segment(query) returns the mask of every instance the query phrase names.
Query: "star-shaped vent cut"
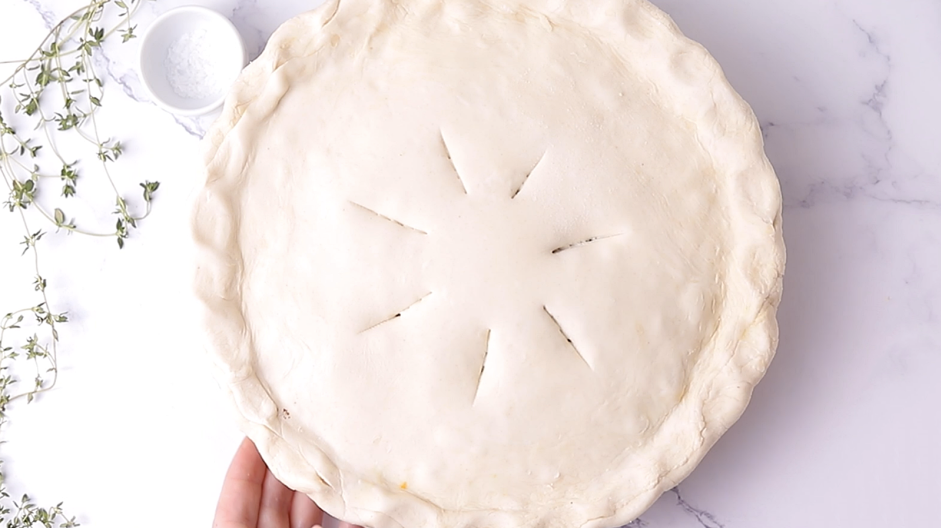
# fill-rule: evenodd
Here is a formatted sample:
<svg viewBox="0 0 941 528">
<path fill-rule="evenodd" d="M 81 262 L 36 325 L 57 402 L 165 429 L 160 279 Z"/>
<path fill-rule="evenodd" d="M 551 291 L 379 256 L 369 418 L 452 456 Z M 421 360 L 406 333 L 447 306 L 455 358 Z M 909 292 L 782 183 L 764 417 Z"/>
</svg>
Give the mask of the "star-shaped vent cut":
<svg viewBox="0 0 941 528">
<path fill-rule="evenodd" d="M 549 276 L 561 274 L 561 268 L 553 270 L 553 261 L 596 244 L 609 243 L 624 234 L 617 232 L 600 233 L 561 244 L 547 241 L 545 225 L 548 219 L 536 217 L 526 198 L 528 188 L 537 184 L 552 185 L 551 181 L 539 182 L 540 178 L 551 179 L 551 155 L 547 150 L 533 164 L 531 170 L 516 176 L 516 183 L 506 195 L 499 195 L 490 187 L 473 185 L 455 160 L 447 138 L 440 134 L 440 153 L 449 160 L 443 173 L 430 173 L 429 177 L 446 179 L 452 189 L 451 204 L 426 224 L 406 221 L 376 207 L 350 200 L 353 207 L 371 215 L 376 221 L 392 225 L 406 233 L 420 235 L 424 261 L 419 268 L 427 275 L 428 288 L 416 294 L 410 302 L 383 310 L 387 315 L 370 322 L 360 330 L 361 334 L 387 331 L 390 324 L 421 324 L 421 308 L 433 302 L 436 296 L 448 296 L 453 301 L 445 305 L 456 310 L 453 317 L 462 317 L 461 309 L 477 308 L 484 312 L 509 302 L 518 303 L 534 317 L 541 317 L 557 338 L 583 365 L 594 371 L 595 366 L 566 328 L 569 323 L 540 298 L 541 285 L 534 282 L 526 264 L 538 261 L 548 272 Z M 478 398 L 492 352 L 491 343 L 500 331 L 500 321 L 493 321 L 483 332 L 474 401 Z M 560 275 L 553 280 L 567 280 Z M 475 320 L 487 318 L 478 314 Z M 536 274 L 540 278 L 547 274 Z"/>
</svg>

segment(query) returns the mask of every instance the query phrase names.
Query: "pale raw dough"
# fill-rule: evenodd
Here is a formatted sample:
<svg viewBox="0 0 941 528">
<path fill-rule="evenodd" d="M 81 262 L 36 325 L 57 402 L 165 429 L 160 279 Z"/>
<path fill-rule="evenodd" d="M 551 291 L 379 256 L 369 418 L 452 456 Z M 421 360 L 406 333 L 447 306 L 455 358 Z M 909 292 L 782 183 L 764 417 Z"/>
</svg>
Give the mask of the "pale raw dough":
<svg viewBox="0 0 941 528">
<path fill-rule="evenodd" d="M 779 184 L 764 154 L 756 119 L 703 48 L 682 36 L 668 17 L 643 0 L 336 0 L 288 22 L 273 36 L 264 54 L 244 71 L 207 140 L 207 182 L 197 201 L 193 225 L 200 250 L 197 290 L 207 307 L 210 348 L 219 379 L 273 472 L 290 487 L 304 491 L 336 517 L 377 528 L 468 527 L 612 527 L 627 523 L 688 474 L 719 436 L 738 418 L 774 354 L 784 258 Z"/>
</svg>

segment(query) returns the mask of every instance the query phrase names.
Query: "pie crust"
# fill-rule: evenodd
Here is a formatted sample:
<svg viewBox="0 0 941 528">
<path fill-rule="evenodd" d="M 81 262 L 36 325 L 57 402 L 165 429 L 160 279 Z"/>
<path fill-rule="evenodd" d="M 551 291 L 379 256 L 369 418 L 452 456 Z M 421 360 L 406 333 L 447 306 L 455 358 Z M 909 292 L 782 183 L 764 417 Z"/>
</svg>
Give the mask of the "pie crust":
<svg viewBox="0 0 941 528">
<path fill-rule="evenodd" d="M 751 110 L 729 85 L 713 57 L 682 35 L 668 17 L 644 0 L 334 0 L 281 26 L 260 58 L 245 69 L 206 140 L 206 182 L 196 201 L 193 222 L 198 251 L 196 290 L 206 307 L 208 347 L 217 378 L 275 476 L 340 519 L 377 528 L 462 527 L 613 527 L 628 523 L 686 475 L 741 414 L 775 351 L 784 259 L 780 190 Z"/>
</svg>

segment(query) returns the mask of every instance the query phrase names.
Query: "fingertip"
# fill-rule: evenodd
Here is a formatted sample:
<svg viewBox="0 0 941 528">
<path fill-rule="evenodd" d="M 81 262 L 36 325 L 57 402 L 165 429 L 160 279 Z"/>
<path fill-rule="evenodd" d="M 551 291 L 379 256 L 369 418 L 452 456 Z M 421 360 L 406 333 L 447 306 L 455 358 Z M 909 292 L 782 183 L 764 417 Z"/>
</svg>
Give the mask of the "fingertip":
<svg viewBox="0 0 941 528">
<path fill-rule="evenodd" d="M 227 479 L 235 477 L 240 480 L 246 480 L 260 484 L 264 481 L 266 466 L 254 443 L 247 437 L 242 440 L 237 450 L 229 469 L 229 473 Z"/>
<path fill-rule="evenodd" d="M 299 492 L 294 492 L 291 510 L 291 528 L 301 528 L 322 527 L 324 520 L 324 513 L 306 494 Z"/>
<path fill-rule="evenodd" d="M 254 526 L 258 518 L 262 487 L 267 470 L 266 466 L 252 441 L 246 438 L 240 444 L 227 471 L 218 502 L 213 526 L 221 528 L 247 526 Z"/>
</svg>

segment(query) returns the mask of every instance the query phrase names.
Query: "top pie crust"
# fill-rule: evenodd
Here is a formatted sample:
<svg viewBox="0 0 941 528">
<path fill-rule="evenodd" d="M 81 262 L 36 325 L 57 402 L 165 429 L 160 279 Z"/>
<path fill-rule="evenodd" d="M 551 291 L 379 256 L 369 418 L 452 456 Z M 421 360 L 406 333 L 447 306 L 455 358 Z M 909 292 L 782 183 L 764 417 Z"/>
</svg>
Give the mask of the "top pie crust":
<svg viewBox="0 0 941 528">
<path fill-rule="evenodd" d="M 704 48 L 684 37 L 668 17 L 644 0 L 335 0 L 288 22 L 275 33 L 262 56 L 243 72 L 206 140 L 207 180 L 194 209 L 194 228 L 199 250 L 196 290 L 206 306 L 209 349 L 218 378 L 233 402 L 243 426 L 277 477 L 339 518 L 373 527 L 614 527 L 629 522 L 690 472 L 713 443 L 739 416 L 774 354 L 784 258 L 780 191 L 753 115 Z"/>
</svg>

